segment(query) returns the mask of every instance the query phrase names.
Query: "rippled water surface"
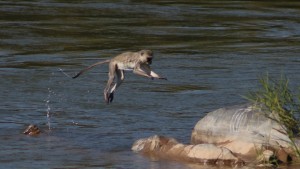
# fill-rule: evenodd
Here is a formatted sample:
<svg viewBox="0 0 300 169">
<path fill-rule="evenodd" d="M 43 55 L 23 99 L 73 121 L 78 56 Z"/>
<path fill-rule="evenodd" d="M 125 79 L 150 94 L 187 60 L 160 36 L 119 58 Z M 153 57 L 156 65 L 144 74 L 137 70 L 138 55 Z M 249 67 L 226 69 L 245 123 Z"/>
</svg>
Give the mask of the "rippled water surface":
<svg viewBox="0 0 300 169">
<path fill-rule="evenodd" d="M 149 168 L 153 169 L 200 168 L 210 168 L 199 165 L 187 165 L 174 162 L 154 161 L 131 152 L 131 145 L 135 140 L 156 134 L 174 137 L 183 143 L 189 143 L 191 131 L 197 121 L 207 112 L 222 107 L 246 102 L 242 96 L 257 86 L 257 77 L 267 72 L 272 76 L 287 75 L 293 88 L 299 85 L 300 77 L 300 3 L 295 1 L 274 2 L 226 1 L 186 1 L 182 2 L 170 1 L 80 1 L 57 1 L 53 0 L 25 1 L 0 1 L 0 88 L 1 92 L 0 99 L 0 168 Z M 167 77 L 169 81 L 145 79 L 127 72 L 125 81 L 115 94 L 114 102 L 109 106 L 104 103 L 102 94 L 106 83 L 108 70 L 107 65 L 100 66 L 74 80 L 67 77 L 60 70 L 72 75 L 94 62 L 114 56 L 125 51 L 136 51 L 141 49 L 150 49 L 154 51 L 155 57 L 152 67 L 157 73 Z M 23 136 L 22 131 L 30 123 L 37 124 L 44 133 L 36 137 Z"/>
</svg>

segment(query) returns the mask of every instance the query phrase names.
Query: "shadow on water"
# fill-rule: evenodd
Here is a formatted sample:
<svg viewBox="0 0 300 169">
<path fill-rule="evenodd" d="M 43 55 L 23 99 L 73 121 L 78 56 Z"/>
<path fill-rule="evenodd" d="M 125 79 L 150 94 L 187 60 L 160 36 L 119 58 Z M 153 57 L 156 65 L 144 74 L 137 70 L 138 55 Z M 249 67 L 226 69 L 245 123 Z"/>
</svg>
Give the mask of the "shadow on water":
<svg viewBox="0 0 300 169">
<path fill-rule="evenodd" d="M 62 63 L 56 62 L 47 62 L 49 61 L 42 62 L 26 61 L 25 62 L 17 63 L 11 63 L 11 64 L 9 63 L 4 65 L 0 65 L 0 68 L 17 68 L 26 69 L 30 68 L 47 67 L 53 67 L 66 66 L 70 65 L 71 66 L 75 64 L 71 64 L 60 62 Z"/>
<path fill-rule="evenodd" d="M 176 85 L 165 85 L 161 87 L 151 90 L 151 92 L 164 92 L 177 93 L 193 91 L 193 92 L 202 91 L 212 90 L 213 88 L 210 86 L 200 86 L 188 84 L 184 85 L 180 85 L 178 84 Z"/>
<path fill-rule="evenodd" d="M 116 2 L 106 1 L 100 2 L 80 0 L 71 2 L 50 0 L 51 1 L 0 1 L 0 71 L 1 81 L 0 110 L 1 166 L 5 168 L 75 168 L 173 168 L 208 168 L 201 165 L 188 165 L 163 161 L 152 161 L 131 152 L 130 147 L 135 140 L 157 134 L 173 137 L 188 144 L 191 131 L 197 121 L 208 112 L 218 108 L 246 102 L 240 97 L 257 86 L 257 75 L 267 72 L 272 76 L 277 76 L 283 73 L 289 77 L 294 88 L 299 80 L 300 46 L 300 3 L 296 1 L 273 2 L 269 1 L 183 1 L 124 1 Z M 139 77 L 127 72 L 125 81 L 116 93 L 114 102 L 110 105 L 105 104 L 102 97 L 107 78 L 107 65 L 96 67 L 76 80 L 66 77 L 97 61 L 112 57 L 122 52 L 131 50 L 135 51 L 146 48 L 153 50 L 155 55 L 152 67 L 158 73 L 167 77 L 169 81 L 151 80 Z M 34 123 L 47 131 L 50 122 L 51 133 L 45 132 L 39 136 L 33 138 L 22 135 L 22 131 L 29 123 Z"/>
</svg>

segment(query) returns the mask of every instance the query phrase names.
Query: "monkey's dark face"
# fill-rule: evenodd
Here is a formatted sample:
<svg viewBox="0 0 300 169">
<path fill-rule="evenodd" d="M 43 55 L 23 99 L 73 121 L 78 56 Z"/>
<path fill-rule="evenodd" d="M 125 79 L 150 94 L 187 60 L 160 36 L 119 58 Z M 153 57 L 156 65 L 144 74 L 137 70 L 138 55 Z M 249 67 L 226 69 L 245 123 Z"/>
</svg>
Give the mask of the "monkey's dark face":
<svg viewBox="0 0 300 169">
<path fill-rule="evenodd" d="M 141 50 L 140 53 L 142 63 L 145 63 L 149 65 L 152 64 L 153 54 L 154 53 L 150 50 Z"/>
<path fill-rule="evenodd" d="M 153 64 L 152 63 L 152 59 L 154 59 L 152 57 L 148 57 L 147 60 L 147 62 L 145 62 L 149 65 Z"/>
</svg>

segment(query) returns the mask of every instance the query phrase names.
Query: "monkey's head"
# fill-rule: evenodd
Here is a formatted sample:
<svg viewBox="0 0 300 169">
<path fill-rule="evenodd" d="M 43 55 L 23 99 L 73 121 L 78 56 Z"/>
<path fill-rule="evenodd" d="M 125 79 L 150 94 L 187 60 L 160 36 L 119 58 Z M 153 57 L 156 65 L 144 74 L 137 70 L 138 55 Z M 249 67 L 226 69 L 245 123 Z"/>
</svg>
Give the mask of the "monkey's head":
<svg viewBox="0 0 300 169">
<path fill-rule="evenodd" d="M 140 52 L 139 50 L 140 57 L 140 61 L 143 63 L 145 63 L 149 65 L 152 64 L 153 54 L 154 53 L 150 50 L 141 50 Z"/>
</svg>

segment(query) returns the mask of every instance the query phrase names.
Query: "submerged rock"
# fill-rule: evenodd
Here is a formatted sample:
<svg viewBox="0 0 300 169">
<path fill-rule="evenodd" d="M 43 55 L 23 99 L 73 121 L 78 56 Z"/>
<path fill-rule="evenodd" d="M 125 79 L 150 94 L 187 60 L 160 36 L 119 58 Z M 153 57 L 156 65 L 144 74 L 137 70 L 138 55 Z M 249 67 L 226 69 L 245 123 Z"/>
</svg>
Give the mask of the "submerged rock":
<svg viewBox="0 0 300 169">
<path fill-rule="evenodd" d="M 222 147 L 218 147 L 212 144 L 185 145 L 177 142 L 175 139 L 162 136 L 153 135 L 155 136 L 138 140 L 133 144 L 132 149 L 133 151 L 138 152 L 153 158 L 168 159 L 180 161 L 192 162 L 208 164 L 227 165 L 236 165 L 243 164 L 243 161 L 238 158 L 231 153 L 231 151 L 226 148 Z"/>
<path fill-rule="evenodd" d="M 40 129 L 35 125 L 31 124 L 24 130 L 23 134 L 32 136 L 36 136 L 40 134 L 41 133 Z"/>
</svg>

